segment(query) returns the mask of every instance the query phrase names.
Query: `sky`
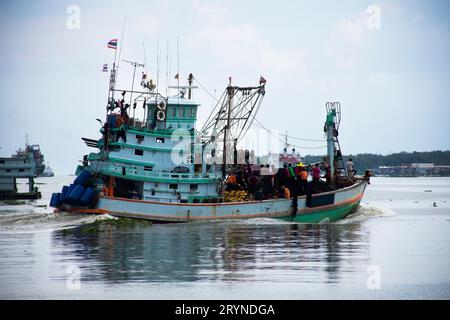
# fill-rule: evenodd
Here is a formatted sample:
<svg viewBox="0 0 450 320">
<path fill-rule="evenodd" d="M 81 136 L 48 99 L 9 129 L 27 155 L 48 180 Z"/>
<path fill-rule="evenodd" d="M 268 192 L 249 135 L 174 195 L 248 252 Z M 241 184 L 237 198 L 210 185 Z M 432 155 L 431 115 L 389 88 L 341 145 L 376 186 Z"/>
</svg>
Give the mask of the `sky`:
<svg viewBox="0 0 450 320">
<path fill-rule="evenodd" d="M 2 93 L 0 136 L 0 156 L 8 156 L 24 144 L 27 133 L 31 144 L 39 144 L 46 158 L 56 173 L 73 173 L 82 156 L 96 150 L 84 146 L 81 137 L 98 139 L 100 126 L 96 118 L 104 119 L 109 76 L 101 70 L 104 63 L 112 64 L 115 51 L 106 47 L 109 39 L 118 38 L 122 59 L 146 63 L 146 71 L 153 80 L 157 78 L 157 46 L 160 52 L 159 85 L 163 94 L 167 83 L 175 85 L 174 75 L 179 70 L 182 83 L 190 72 L 212 95 L 219 96 L 227 86 L 230 75 L 234 85 L 257 85 L 261 75 L 267 80 L 265 97 L 257 118 L 264 127 L 299 138 L 322 140 L 326 101 L 339 101 L 343 110 L 339 138 L 344 154 L 369 153 L 388 154 L 403 151 L 450 150 L 450 1 L 366 1 L 362 0 L 324 1 L 204 1 L 198 0 L 158 1 L 29 1 L 0 1 L 0 88 Z M 201 87 L 194 92 L 194 99 L 200 103 L 198 129 L 211 111 L 215 101 Z M 324 142 L 289 139 L 302 155 L 325 153 L 325 149 L 311 149 L 323 146 Z M 117 87 L 130 89 L 133 71 L 132 66 L 121 61 Z M 124 37 L 120 34 L 126 14 Z M 137 80 L 134 88 L 140 89 Z"/>
</svg>

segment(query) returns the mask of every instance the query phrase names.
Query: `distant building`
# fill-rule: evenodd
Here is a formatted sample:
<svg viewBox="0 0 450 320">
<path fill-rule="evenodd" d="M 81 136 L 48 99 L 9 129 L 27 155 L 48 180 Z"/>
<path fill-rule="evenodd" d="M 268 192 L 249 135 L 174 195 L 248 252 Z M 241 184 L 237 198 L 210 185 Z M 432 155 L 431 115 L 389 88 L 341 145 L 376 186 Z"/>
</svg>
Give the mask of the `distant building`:
<svg viewBox="0 0 450 320">
<path fill-rule="evenodd" d="M 372 174 L 380 176 L 404 176 L 408 177 L 423 176 L 450 176 L 450 165 L 439 165 L 437 166 L 432 163 L 413 163 L 409 164 L 404 164 L 397 166 L 380 166 L 376 169 L 372 169 Z"/>
</svg>

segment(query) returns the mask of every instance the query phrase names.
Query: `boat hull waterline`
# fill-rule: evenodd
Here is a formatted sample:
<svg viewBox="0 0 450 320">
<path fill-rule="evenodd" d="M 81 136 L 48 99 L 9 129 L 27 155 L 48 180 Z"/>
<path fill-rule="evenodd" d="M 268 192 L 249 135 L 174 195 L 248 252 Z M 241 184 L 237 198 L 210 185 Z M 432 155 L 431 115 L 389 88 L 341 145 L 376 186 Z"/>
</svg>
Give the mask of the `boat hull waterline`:
<svg viewBox="0 0 450 320">
<path fill-rule="evenodd" d="M 319 194 L 313 194 L 308 207 L 306 196 L 298 197 L 298 214 L 292 215 L 292 199 L 275 199 L 259 201 L 216 203 L 168 203 L 111 197 L 100 197 L 96 207 L 92 209 L 73 207 L 61 208 L 65 211 L 92 214 L 108 214 L 112 216 L 119 217 L 143 219 L 161 222 L 184 222 L 204 220 L 240 219 L 259 218 L 272 218 L 301 223 L 311 223 L 334 222 L 344 218 L 358 207 L 367 185 L 367 181 L 360 181 L 349 187 Z"/>
</svg>

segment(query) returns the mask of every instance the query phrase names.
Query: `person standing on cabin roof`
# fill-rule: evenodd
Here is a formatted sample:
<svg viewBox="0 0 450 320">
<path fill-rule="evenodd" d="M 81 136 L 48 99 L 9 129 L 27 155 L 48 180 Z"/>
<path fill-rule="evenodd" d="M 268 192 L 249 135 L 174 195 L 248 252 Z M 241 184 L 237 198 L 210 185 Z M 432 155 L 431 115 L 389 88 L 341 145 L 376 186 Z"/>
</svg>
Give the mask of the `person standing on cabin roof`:
<svg viewBox="0 0 450 320">
<path fill-rule="evenodd" d="M 348 176 L 351 180 L 356 172 L 356 170 L 354 170 L 354 165 L 352 159 L 353 158 L 349 158 L 349 159 L 346 164 L 347 172 L 348 172 Z"/>
</svg>

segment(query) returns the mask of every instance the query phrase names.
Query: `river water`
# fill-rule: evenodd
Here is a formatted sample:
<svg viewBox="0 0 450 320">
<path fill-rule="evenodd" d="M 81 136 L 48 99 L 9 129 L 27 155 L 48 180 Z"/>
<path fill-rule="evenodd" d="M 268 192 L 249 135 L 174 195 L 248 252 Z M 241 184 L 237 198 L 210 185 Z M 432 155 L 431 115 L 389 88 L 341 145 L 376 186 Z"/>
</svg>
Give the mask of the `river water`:
<svg viewBox="0 0 450 320">
<path fill-rule="evenodd" d="M 58 176 L 37 179 L 44 199 L 20 205 L 0 205 L 0 298 L 7 299 L 262 299 L 450 299 L 450 178 L 372 178 L 358 212 L 336 224 L 304 225 L 264 219 L 127 226 L 108 225 L 93 231 L 85 225 L 106 217 L 66 214 L 53 214 L 51 208 L 40 206 L 48 203 L 51 192 L 59 191 L 62 185 L 72 182 L 74 177 Z"/>
</svg>

